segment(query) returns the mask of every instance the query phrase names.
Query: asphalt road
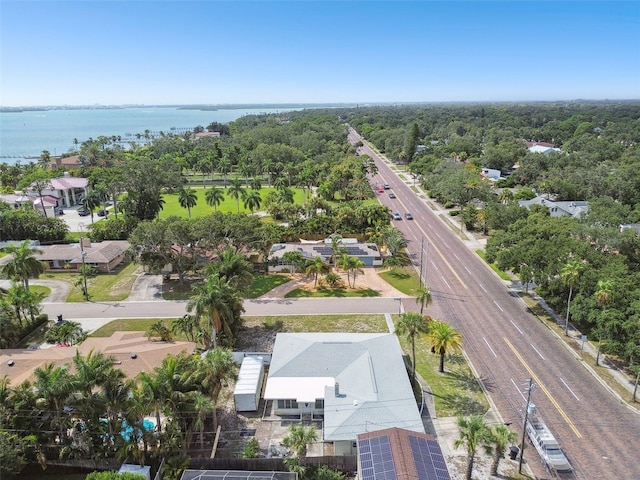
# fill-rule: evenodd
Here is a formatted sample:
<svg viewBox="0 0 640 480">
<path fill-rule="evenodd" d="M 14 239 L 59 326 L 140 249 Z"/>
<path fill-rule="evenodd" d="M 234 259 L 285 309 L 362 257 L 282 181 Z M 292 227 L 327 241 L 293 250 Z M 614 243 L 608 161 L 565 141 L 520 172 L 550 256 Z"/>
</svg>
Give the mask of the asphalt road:
<svg viewBox="0 0 640 480">
<path fill-rule="evenodd" d="M 297 299 L 245 300 L 244 305 L 246 316 L 307 315 L 322 314 L 370 314 L 399 313 L 401 307 L 403 312 L 406 305 L 414 304 L 414 299 L 378 298 L 332 298 L 330 302 L 320 298 L 301 298 Z M 157 301 L 88 302 L 78 303 L 43 303 L 43 311 L 53 318 L 61 313 L 66 320 L 96 319 L 106 323 L 114 319 L 123 318 L 175 318 L 186 314 L 186 301 L 168 301 L 161 300 Z"/>
<path fill-rule="evenodd" d="M 409 240 L 408 249 L 418 267 L 422 258 L 423 278 L 432 291 L 433 303 L 428 308 L 428 314 L 452 324 L 463 333 L 466 352 L 489 395 L 503 418 L 521 435 L 528 380 L 532 378 L 536 384 L 531 397 L 537 410 L 565 451 L 574 468 L 574 474 L 562 474 L 561 478 L 598 479 L 640 479 L 640 416 L 637 411 L 621 403 L 590 373 L 588 366 L 570 351 L 562 340 L 530 314 L 522 301 L 477 255 L 460 237 L 458 230 L 437 218 L 438 212 L 407 185 L 366 145 L 360 150 L 375 159 L 379 173 L 371 178 L 372 187 L 389 182 L 397 198 L 390 199 L 387 192 L 379 194 L 380 202 L 403 214 L 410 210 L 415 220 L 392 221 Z M 524 456 L 538 478 L 554 478 L 544 468 L 535 449 L 527 447 Z M 352 133 L 352 141 L 358 141 Z"/>
</svg>

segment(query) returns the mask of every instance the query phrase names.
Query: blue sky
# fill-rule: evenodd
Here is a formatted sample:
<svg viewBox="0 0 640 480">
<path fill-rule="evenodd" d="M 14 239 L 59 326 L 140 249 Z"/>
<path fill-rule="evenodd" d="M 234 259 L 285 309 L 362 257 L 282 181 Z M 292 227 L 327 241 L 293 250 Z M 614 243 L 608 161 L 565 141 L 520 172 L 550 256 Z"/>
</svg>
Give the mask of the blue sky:
<svg viewBox="0 0 640 480">
<path fill-rule="evenodd" d="M 269 103 L 483 101 L 525 101 L 587 99 L 640 99 L 640 1 L 613 2 L 437 1 L 328 1 L 252 1 L 58 1 L 0 0 L 0 106 L 57 105 Z"/>
</svg>

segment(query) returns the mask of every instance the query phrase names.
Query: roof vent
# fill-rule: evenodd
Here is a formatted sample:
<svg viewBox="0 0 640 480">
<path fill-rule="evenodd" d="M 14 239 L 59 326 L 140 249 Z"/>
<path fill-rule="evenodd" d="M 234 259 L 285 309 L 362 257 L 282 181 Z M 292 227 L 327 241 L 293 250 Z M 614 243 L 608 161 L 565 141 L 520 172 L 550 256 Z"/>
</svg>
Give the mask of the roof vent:
<svg viewBox="0 0 640 480">
<path fill-rule="evenodd" d="M 335 393 L 335 397 L 339 397 L 340 395 L 339 384 L 340 383 L 336 381 L 334 387 Z"/>
<path fill-rule="evenodd" d="M 131 360 L 132 359 L 136 359 L 137 358 L 137 354 L 134 352 L 133 351 L 130 355 Z"/>
</svg>

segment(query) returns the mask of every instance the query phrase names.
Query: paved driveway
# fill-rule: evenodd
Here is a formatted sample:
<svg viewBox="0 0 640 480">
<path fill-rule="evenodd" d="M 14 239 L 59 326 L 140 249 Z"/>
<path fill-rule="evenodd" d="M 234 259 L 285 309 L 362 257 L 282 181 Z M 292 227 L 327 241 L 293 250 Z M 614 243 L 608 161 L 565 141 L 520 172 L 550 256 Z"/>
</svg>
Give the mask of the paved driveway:
<svg viewBox="0 0 640 480">
<path fill-rule="evenodd" d="M 154 275 L 145 273 L 141 273 L 135 281 L 132 287 L 131 293 L 126 300 L 131 302 L 144 301 L 153 301 L 162 300 L 162 275 Z"/>
</svg>

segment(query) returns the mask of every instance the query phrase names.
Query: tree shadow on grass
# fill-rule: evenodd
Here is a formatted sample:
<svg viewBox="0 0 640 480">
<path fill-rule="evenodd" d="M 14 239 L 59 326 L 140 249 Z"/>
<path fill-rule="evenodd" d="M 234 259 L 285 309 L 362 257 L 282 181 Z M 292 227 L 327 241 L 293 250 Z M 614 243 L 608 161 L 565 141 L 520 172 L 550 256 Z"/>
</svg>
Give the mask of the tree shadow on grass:
<svg viewBox="0 0 640 480">
<path fill-rule="evenodd" d="M 457 394 L 448 394 L 440 397 L 444 407 L 454 411 L 458 414 L 466 416 L 476 414 L 483 415 L 487 410 L 485 405 L 471 397 Z"/>
</svg>

